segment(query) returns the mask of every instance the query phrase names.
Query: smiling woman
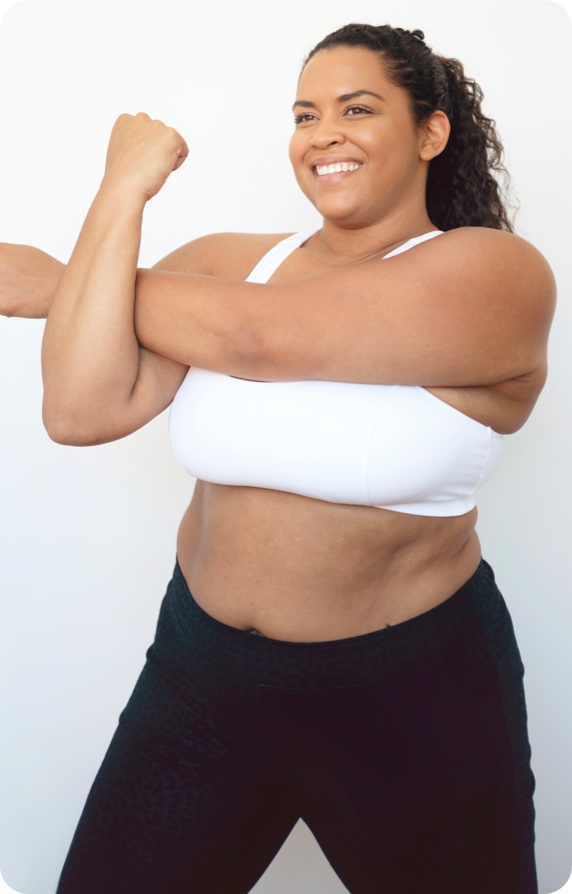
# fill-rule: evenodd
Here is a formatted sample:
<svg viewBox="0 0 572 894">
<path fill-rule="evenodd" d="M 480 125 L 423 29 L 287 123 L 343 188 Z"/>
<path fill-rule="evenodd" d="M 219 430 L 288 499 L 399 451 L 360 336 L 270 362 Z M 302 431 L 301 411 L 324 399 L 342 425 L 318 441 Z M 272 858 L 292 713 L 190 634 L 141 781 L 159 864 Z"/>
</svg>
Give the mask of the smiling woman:
<svg viewBox="0 0 572 894">
<path fill-rule="evenodd" d="M 481 113 L 479 90 L 456 61 L 433 55 L 420 32 L 352 24 L 327 37 L 310 54 L 299 80 L 290 157 L 300 187 L 322 216 L 321 229 L 282 237 L 228 234 L 203 237 L 173 252 L 152 270 L 137 270 L 143 209 L 189 151 L 182 135 L 143 114 L 121 116 L 111 134 L 105 174 L 66 270 L 57 269 L 43 345 L 44 421 L 52 438 L 66 444 L 97 444 L 130 434 L 171 403 L 172 446 L 183 465 L 199 479 L 178 534 L 176 569 L 162 605 L 155 640 L 86 804 L 60 880 L 58 894 L 184 894 L 241 894 L 252 889 L 300 816 L 308 823 L 335 870 L 351 893 L 536 894 L 533 789 L 520 658 L 508 612 L 476 534 L 476 492 L 493 471 L 504 434 L 518 430 L 531 411 L 546 377 L 546 343 L 554 306 L 553 276 L 539 252 L 512 233 L 495 175 L 500 169 L 500 147 L 492 122 Z"/>
<path fill-rule="evenodd" d="M 449 120 L 443 111 L 435 110 L 418 128 L 412 114 L 407 92 L 385 74 L 377 55 L 347 46 L 336 46 L 313 55 L 304 68 L 298 87 L 298 97 L 294 105 L 296 129 L 290 145 L 290 157 L 300 188 L 323 216 L 352 228 L 363 228 L 373 225 L 393 214 L 406 203 L 424 201 L 427 173 L 425 162 L 429 162 L 444 150 L 450 131 Z M 348 92 L 348 86 L 363 83 L 363 87 Z M 427 215 L 426 230 L 433 226 Z"/>
</svg>

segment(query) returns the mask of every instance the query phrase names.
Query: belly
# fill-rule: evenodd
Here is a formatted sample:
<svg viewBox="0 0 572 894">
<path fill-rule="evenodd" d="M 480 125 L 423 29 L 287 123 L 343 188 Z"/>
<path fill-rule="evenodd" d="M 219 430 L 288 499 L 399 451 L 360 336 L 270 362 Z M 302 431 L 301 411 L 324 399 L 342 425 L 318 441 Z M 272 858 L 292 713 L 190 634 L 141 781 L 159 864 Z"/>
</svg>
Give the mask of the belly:
<svg viewBox="0 0 572 894">
<path fill-rule="evenodd" d="M 375 508 L 337 504 L 267 489 L 197 483 L 193 498 L 180 526 L 177 547 L 180 566 L 194 598 L 207 613 L 226 624 L 243 629 L 253 629 L 271 638 L 302 642 L 344 638 L 364 634 L 418 615 L 448 598 L 471 576 L 480 561 L 480 546 L 475 532 L 476 510 L 454 518 L 432 518 L 403 514 Z"/>
</svg>

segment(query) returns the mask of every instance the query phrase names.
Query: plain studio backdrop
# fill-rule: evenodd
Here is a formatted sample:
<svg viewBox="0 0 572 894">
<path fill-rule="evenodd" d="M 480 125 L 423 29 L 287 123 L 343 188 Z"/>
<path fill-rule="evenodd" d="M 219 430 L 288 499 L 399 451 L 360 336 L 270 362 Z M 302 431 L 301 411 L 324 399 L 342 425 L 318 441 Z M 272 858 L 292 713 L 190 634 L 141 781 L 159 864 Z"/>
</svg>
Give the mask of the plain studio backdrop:
<svg viewBox="0 0 572 894">
<path fill-rule="evenodd" d="M 510 608 L 524 659 L 537 796 L 537 847 L 541 894 L 561 888 L 572 864 L 571 568 L 569 551 L 572 441 L 569 388 L 571 379 L 570 230 L 571 185 L 569 92 L 572 85 L 572 23 L 563 8 L 546 0 L 502 0 L 471 2 L 404 0 L 272 4 L 264 0 L 214 0 L 200 5 L 178 0 L 23 0 L 7 10 L 0 25 L 1 111 L 0 172 L 0 240 L 36 245 L 66 261 L 101 177 L 109 132 L 118 113 L 144 111 L 178 128 L 190 144 L 190 158 L 146 209 L 140 266 L 149 266 L 181 243 L 213 231 L 284 232 L 320 225 L 317 215 L 297 189 L 287 156 L 296 79 L 304 56 L 324 34 L 352 20 L 424 29 L 428 43 L 445 55 L 457 56 L 485 90 L 485 112 L 497 121 L 520 205 L 517 229 L 546 255 L 559 280 L 560 302 L 552 338 L 550 379 L 529 424 L 507 440 L 501 466 L 481 496 L 479 534 Z M 177 465 L 168 448 L 167 413 L 126 440 L 94 448 L 60 447 L 49 440 L 41 424 L 40 344 L 44 323 L 1 318 L 0 323 L 0 548 L 1 552 L 0 699 L 0 866 L 7 883 L 25 894 L 51 894 L 85 798 L 152 639 L 160 602 L 174 564 L 176 527 L 195 483 Z M 345 890 L 301 822 L 255 889 L 256 894 L 338 894 Z"/>
</svg>

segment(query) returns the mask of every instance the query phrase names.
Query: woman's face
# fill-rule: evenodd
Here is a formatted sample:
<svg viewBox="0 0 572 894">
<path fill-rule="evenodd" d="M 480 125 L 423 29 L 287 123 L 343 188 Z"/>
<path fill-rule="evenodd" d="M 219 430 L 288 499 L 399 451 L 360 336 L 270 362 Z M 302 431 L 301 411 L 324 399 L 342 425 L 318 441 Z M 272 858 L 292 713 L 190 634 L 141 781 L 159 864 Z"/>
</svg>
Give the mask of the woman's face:
<svg viewBox="0 0 572 894">
<path fill-rule="evenodd" d="M 370 226 L 417 207 L 420 213 L 425 213 L 425 190 L 428 162 L 423 157 L 424 131 L 416 126 L 407 92 L 394 84 L 385 76 L 379 56 L 371 50 L 349 47 L 337 47 L 320 51 L 307 62 L 300 79 L 294 108 L 295 130 L 290 145 L 290 157 L 297 180 L 303 192 L 325 219 L 347 228 Z"/>
</svg>

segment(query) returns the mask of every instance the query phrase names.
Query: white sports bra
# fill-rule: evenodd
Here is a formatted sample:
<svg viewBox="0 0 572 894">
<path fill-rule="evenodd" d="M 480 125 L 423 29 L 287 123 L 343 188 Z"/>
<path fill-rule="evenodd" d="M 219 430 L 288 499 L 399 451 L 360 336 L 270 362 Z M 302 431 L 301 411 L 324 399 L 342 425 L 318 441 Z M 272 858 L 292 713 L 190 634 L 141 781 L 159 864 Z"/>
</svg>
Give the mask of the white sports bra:
<svg viewBox="0 0 572 894">
<path fill-rule="evenodd" d="M 444 402 L 420 386 L 342 383 L 321 381 L 261 382 L 237 378 L 221 373 L 191 368 L 176 394 L 170 414 L 171 443 L 177 459 L 190 474 L 207 482 L 274 489 L 336 503 L 370 506 L 423 516 L 458 516 L 475 507 L 475 492 L 489 477 L 501 452 L 502 436 Z M 292 235 L 272 248 L 256 266 L 246 281 L 265 283 L 287 256 L 310 237 L 311 231 Z M 386 256 L 391 257 L 441 233 L 436 230 L 414 238 Z"/>
</svg>

